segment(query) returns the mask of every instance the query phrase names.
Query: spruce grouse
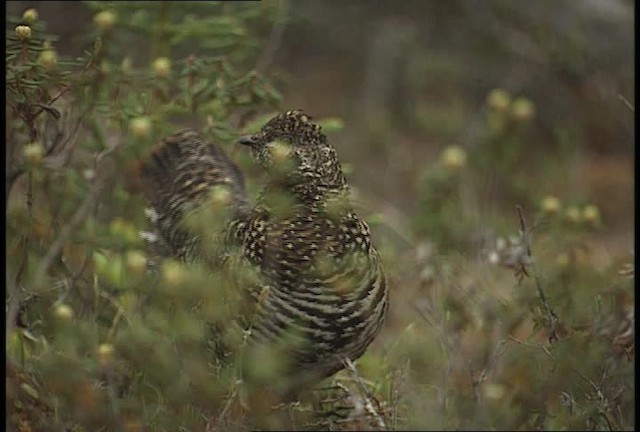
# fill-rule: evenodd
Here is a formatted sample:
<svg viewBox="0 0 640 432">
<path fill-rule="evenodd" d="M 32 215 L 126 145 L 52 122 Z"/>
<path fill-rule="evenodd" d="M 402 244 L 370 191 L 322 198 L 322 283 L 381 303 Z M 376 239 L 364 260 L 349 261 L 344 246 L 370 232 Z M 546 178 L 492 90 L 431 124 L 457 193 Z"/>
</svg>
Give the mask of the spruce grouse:
<svg viewBox="0 0 640 432">
<path fill-rule="evenodd" d="M 144 193 L 152 206 L 147 212 L 155 228 L 155 233 L 146 236 L 156 244 L 156 252 L 187 262 L 202 259 L 205 239 L 190 232 L 182 222 L 184 216 L 214 191 L 224 188 L 231 210 L 219 236 L 211 237 L 227 243 L 221 252 L 235 247 L 240 253 L 243 268 L 253 267 L 259 276 L 254 283 L 240 287 L 250 305 L 251 316 L 240 316 L 237 321 L 246 327 L 250 350 L 278 347 L 283 360 L 288 392 L 306 387 L 342 369 L 346 358 L 354 360 L 362 355 L 382 327 L 388 307 L 388 286 L 378 253 L 371 243 L 368 225 L 354 213 L 349 201 L 349 190 L 334 148 L 311 118 L 298 109 L 275 116 L 255 134 L 240 138 L 238 143 L 249 147 L 253 157 L 266 173 L 266 184 L 254 207 L 249 204 L 242 174 L 219 146 L 205 141 L 194 131 L 188 130 L 166 138 L 156 147 L 148 161 L 143 165 Z M 219 257 L 218 263 L 230 266 L 237 262 Z M 249 355 L 265 355 L 265 351 L 250 351 Z"/>
</svg>

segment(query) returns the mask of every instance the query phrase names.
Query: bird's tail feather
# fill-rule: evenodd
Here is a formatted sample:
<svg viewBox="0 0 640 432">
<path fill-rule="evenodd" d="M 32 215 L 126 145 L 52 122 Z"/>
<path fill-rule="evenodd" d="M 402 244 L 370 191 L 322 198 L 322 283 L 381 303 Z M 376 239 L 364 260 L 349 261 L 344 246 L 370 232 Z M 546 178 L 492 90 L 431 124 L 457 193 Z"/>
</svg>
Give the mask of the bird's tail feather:
<svg viewBox="0 0 640 432">
<path fill-rule="evenodd" d="M 184 211 L 199 205 L 214 188 L 223 186 L 227 191 L 228 200 L 221 201 L 219 205 L 229 206 L 236 215 L 245 212 L 248 207 L 247 195 L 243 177 L 238 168 L 219 146 L 206 142 L 195 131 L 186 130 L 166 138 L 154 147 L 149 158 L 142 166 L 142 192 L 151 205 L 147 215 L 157 231 L 158 236 L 178 258 L 183 258 L 185 248 L 194 245 L 193 237 L 181 227 Z"/>
</svg>

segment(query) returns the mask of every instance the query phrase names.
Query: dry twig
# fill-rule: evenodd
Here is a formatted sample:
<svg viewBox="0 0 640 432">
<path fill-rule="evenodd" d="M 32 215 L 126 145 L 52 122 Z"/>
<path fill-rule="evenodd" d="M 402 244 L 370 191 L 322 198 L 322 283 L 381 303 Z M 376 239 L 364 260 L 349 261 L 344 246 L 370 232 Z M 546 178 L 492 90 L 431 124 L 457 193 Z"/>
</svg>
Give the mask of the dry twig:
<svg viewBox="0 0 640 432">
<path fill-rule="evenodd" d="M 350 359 L 346 358 L 343 361 L 347 369 L 355 380 L 359 387 L 364 398 L 364 407 L 367 412 L 372 415 L 376 422 L 377 427 L 383 430 L 388 430 L 384 420 L 380 414 L 377 409 L 375 409 L 371 401 L 373 398 L 370 392 L 362 380 L 357 371 L 353 363 Z"/>
<path fill-rule="evenodd" d="M 559 319 L 553 308 L 550 305 L 543 289 L 542 284 L 534 263 L 529 238 L 529 236 L 524 217 L 522 207 L 517 204 L 516 208 L 518 212 L 520 222 L 522 239 L 526 248 L 527 256 L 529 259 L 529 264 L 536 287 L 547 316 L 549 320 L 550 328 L 549 342 L 553 342 L 558 340 L 558 329 Z M 524 274 L 528 276 L 528 274 L 525 270 Z"/>
</svg>

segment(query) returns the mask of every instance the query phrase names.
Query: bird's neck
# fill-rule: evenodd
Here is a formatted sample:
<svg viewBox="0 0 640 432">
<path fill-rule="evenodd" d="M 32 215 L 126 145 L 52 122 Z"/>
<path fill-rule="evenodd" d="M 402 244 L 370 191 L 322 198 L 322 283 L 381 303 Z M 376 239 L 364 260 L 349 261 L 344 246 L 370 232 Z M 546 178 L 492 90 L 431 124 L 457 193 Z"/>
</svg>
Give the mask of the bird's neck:
<svg viewBox="0 0 640 432">
<path fill-rule="evenodd" d="M 343 184 L 338 186 L 322 185 L 313 185 L 305 184 L 283 187 L 277 184 L 271 184 L 266 186 L 258 200 L 258 204 L 266 210 L 271 211 L 279 211 L 281 206 L 302 207 L 318 212 L 345 213 L 351 209 L 349 198 L 349 189 L 347 185 Z"/>
</svg>

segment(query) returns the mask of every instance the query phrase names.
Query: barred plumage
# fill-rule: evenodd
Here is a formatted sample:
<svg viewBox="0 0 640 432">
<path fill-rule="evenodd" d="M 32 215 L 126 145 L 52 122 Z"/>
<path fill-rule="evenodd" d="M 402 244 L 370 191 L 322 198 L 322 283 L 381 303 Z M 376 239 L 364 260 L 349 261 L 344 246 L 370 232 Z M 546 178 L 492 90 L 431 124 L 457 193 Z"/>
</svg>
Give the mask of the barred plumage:
<svg viewBox="0 0 640 432">
<path fill-rule="evenodd" d="M 388 288 L 379 256 L 371 243 L 368 226 L 353 211 L 349 202 L 349 191 L 334 148 L 316 124 L 303 112 L 296 110 L 273 117 L 257 134 L 240 138 L 239 143 L 249 146 L 254 157 L 268 172 L 268 181 L 254 208 L 248 205 L 241 173 L 218 146 L 204 143 L 194 132 L 188 131 L 166 139 L 155 151 L 143 171 L 146 176 L 146 194 L 154 208 L 156 229 L 173 256 L 186 260 L 198 256 L 198 240 L 179 225 L 185 210 L 197 204 L 207 192 L 219 185 L 230 186 L 233 211 L 226 225 L 224 238 L 232 245 L 239 246 L 246 261 L 259 269 L 260 283 L 245 288 L 253 304 L 253 315 L 245 318 L 252 348 L 279 347 L 284 350 L 288 383 L 287 390 L 303 387 L 342 369 L 344 358 L 354 360 L 362 355 L 381 328 L 388 306 Z"/>
<path fill-rule="evenodd" d="M 148 161 L 142 166 L 142 183 L 143 193 L 153 206 L 144 212 L 153 224 L 158 233 L 144 233 L 143 237 L 154 242 L 155 251 L 164 256 L 171 256 L 189 262 L 198 256 L 196 248 L 197 239 L 184 228 L 182 221 L 184 213 L 197 207 L 216 186 L 224 187 L 231 192 L 231 205 L 235 217 L 248 213 L 249 209 L 243 177 L 236 165 L 232 162 L 220 147 L 205 142 L 195 131 L 185 130 L 166 138 L 154 148 Z"/>
</svg>

